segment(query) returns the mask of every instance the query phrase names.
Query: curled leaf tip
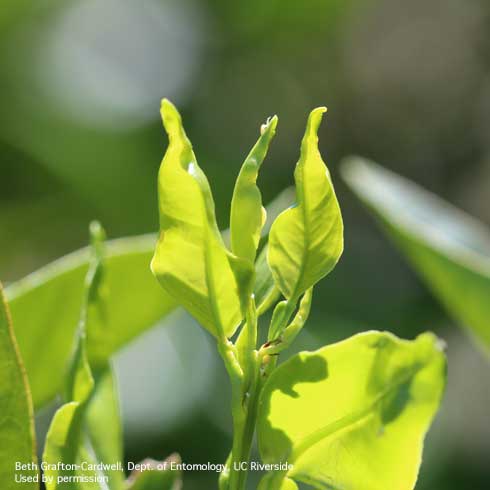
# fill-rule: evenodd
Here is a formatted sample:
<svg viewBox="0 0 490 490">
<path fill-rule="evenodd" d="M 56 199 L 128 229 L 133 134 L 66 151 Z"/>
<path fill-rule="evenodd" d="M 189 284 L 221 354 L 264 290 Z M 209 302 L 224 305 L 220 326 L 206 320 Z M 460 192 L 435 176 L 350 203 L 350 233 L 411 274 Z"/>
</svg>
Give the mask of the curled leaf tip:
<svg viewBox="0 0 490 490">
<path fill-rule="evenodd" d="M 322 120 L 323 116 L 323 114 L 327 112 L 327 108 L 323 106 L 322 107 L 318 107 L 312 110 L 309 116 L 308 120 L 309 124 L 314 128 L 312 129 L 317 129 Z"/>
<path fill-rule="evenodd" d="M 323 106 L 316 108 L 312 110 L 308 118 L 307 126 L 304 139 L 313 138 L 317 139 L 317 135 L 318 129 L 322 120 L 324 112 L 327 112 L 327 108 Z"/>
<path fill-rule="evenodd" d="M 277 114 L 273 116 L 268 118 L 266 122 L 261 126 L 260 134 L 263 135 L 267 132 L 271 132 L 273 136 L 275 132 L 276 126 L 277 128 L 278 119 Z"/>
<path fill-rule="evenodd" d="M 177 109 L 168 99 L 164 98 L 161 102 L 161 115 L 163 122 L 164 127 L 168 135 L 176 133 L 181 126 L 181 118 L 180 114 Z"/>
</svg>

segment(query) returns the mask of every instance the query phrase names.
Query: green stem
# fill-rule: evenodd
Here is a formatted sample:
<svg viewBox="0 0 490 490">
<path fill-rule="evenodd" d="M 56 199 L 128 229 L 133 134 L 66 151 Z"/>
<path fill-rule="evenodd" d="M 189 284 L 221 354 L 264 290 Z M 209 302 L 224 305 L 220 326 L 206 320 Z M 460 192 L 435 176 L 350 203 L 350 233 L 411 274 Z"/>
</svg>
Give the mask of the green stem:
<svg viewBox="0 0 490 490">
<path fill-rule="evenodd" d="M 243 490 L 246 483 L 248 468 L 241 468 L 241 464 L 249 461 L 256 421 L 258 398 L 259 362 L 257 350 L 257 314 L 254 299 L 251 296 L 246 312 L 246 320 L 242 347 L 244 351 L 241 357 L 243 365 L 243 379 L 239 386 L 235 387 L 232 394 L 232 409 L 234 428 L 234 438 L 230 461 L 227 469 L 229 470 L 228 490 Z"/>
<path fill-rule="evenodd" d="M 231 453 L 227 460 L 225 472 L 220 476 L 220 490 L 245 490 L 248 473 L 248 464 L 242 469 L 241 464 L 249 462 L 257 419 L 258 405 L 260 394 L 265 382 L 265 378 L 274 369 L 276 362 L 276 357 L 271 357 L 269 365 L 263 374 L 261 370 L 263 358 L 257 350 L 257 314 L 252 297 L 246 312 L 246 322 L 240 335 L 238 351 L 234 345 L 235 352 L 234 357 L 236 364 L 241 365 L 239 377 L 234 376 L 233 363 L 227 367 L 232 383 L 233 444 Z M 296 302 L 288 300 L 278 320 L 278 326 L 281 332 L 285 327 L 295 309 Z M 224 355 L 226 349 L 222 355 L 226 363 L 229 356 Z"/>
<path fill-rule="evenodd" d="M 249 381 L 249 390 L 245 393 L 240 392 L 240 404 L 233 407 L 234 431 L 234 439 L 229 469 L 229 483 L 228 490 L 244 490 L 247 478 L 248 468 L 241 469 L 241 463 L 248 463 L 250 456 L 257 416 L 259 394 L 259 366 L 257 353 L 254 349 L 253 373 Z"/>
</svg>

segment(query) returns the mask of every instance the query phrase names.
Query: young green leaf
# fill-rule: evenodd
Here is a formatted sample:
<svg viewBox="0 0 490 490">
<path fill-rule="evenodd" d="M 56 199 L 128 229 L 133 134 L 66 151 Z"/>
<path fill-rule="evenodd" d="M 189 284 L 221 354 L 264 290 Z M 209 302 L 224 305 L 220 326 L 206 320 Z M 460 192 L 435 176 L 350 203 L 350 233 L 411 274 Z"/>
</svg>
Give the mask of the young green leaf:
<svg viewBox="0 0 490 490">
<path fill-rule="evenodd" d="M 94 255 L 85 282 L 85 296 L 79 326 L 77 346 L 67 378 L 65 398 L 66 402 L 55 414 L 47 435 L 43 458 L 50 465 L 45 472 L 48 479 L 46 486 L 47 490 L 58 490 L 67 487 L 58 478 L 82 478 L 76 485 L 79 490 L 107 489 L 122 490 L 124 483 L 122 468 L 112 467 L 122 460 L 122 446 L 121 429 L 117 398 L 110 363 L 99 364 L 94 368 L 90 362 L 87 345 L 87 339 L 93 331 L 100 335 L 99 312 L 104 301 L 101 294 L 104 275 L 102 259 L 104 234 L 101 226 L 96 223 L 91 225 L 92 245 Z M 66 470 L 57 466 L 58 461 L 66 465 L 79 464 L 79 468 Z M 101 463 L 108 466 L 102 470 L 97 468 L 84 466 L 82 463 L 93 465 Z"/>
<path fill-rule="evenodd" d="M 367 332 L 310 353 L 304 352 L 294 356 L 275 370 L 264 387 L 259 407 L 258 430 L 259 449 L 265 463 L 287 462 L 294 467 L 290 470 L 278 471 L 269 476 L 269 490 L 281 489 L 285 477 L 320 488 L 361 488 L 365 490 L 413 490 L 420 466 L 423 440 L 440 402 L 446 379 L 446 363 L 438 340 L 431 334 L 423 334 L 414 341 L 403 341 L 390 334 L 381 332 Z"/>
<path fill-rule="evenodd" d="M 320 107 L 312 111 L 309 117 L 301 148 L 301 155 L 295 171 L 296 193 L 297 204 L 280 215 L 273 224 L 270 233 L 268 258 L 274 279 L 278 287 L 286 298 L 295 301 L 308 289 L 330 272 L 336 264 L 343 250 L 343 226 L 341 214 L 328 169 L 322 160 L 318 147 L 318 138 L 317 133 L 325 108 Z"/>
<path fill-rule="evenodd" d="M 20 350 L 23 357 L 31 386 L 34 405 L 37 410 L 52 399 L 62 386 L 65 367 L 68 362 L 82 305 L 84 277 L 87 273 L 90 254 L 88 249 L 84 248 L 60 259 L 8 287 L 6 293 L 10 302 Z M 91 345 L 90 357 L 102 364 L 116 351 L 175 309 L 176 302 L 162 290 L 149 270 L 149 266 L 156 238 L 153 234 L 109 241 L 106 250 L 104 287 L 108 290 L 104 297 L 105 313 L 104 335 L 98 338 L 98 343 Z M 39 349 L 39 338 L 43 341 L 43 350 Z M 145 308 L 134 308 L 138 304 L 144 304 Z"/>
<path fill-rule="evenodd" d="M 1 373 L 0 384 L 0 479 L 3 488 L 7 490 L 16 490 L 20 484 L 23 488 L 34 490 L 38 488 L 38 484 L 33 482 L 24 484 L 16 483 L 15 478 L 16 473 L 34 477 L 37 473 L 33 471 L 16 471 L 15 466 L 17 462 L 24 464 L 37 462 L 35 446 L 35 440 L 32 401 L 27 379 L 16 341 L 7 304 L 4 297 L 2 285 L 0 284 L 0 368 Z"/>
<path fill-rule="evenodd" d="M 116 464 L 123 460 L 122 425 L 117 386 L 111 363 L 107 363 L 106 367 L 100 367 L 93 372 L 94 380 L 94 388 L 90 400 L 85 409 L 85 429 L 86 435 L 94 452 L 97 456 L 98 461 L 107 464 Z M 106 471 L 110 484 L 111 490 L 116 490 L 122 488 L 124 475 L 122 471 Z"/>
<path fill-rule="evenodd" d="M 9 301 L 20 351 L 23 358 L 32 392 L 34 408 L 40 408 L 52 399 L 62 386 L 64 369 L 68 361 L 82 302 L 84 277 L 87 272 L 90 254 L 88 248 L 82 248 L 42 268 L 8 287 L 5 292 Z M 90 357 L 100 364 L 120 348 L 151 327 L 177 307 L 176 301 L 163 291 L 153 276 L 149 268 L 156 240 L 156 235 L 144 235 L 107 241 L 105 263 L 105 315 L 104 334 L 97 345 L 92 345 Z M 274 218 L 291 200 L 291 190 L 287 189 L 277 196 L 267 207 L 269 217 Z M 270 284 L 271 278 L 267 263 L 258 266 L 257 274 Z M 39 338 L 43 338 L 43 350 L 39 351 Z M 138 304 L 144 304 L 145 308 L 134 308 Z M 267 225 L 263 230 L 263 235 L 268 233 Z"/>
<path fill-rule="evenodd" d="M 233 335 L 241 320 L 240 304 L 235 277 L 229 262 L 227 250 L 224 245 L 216 223 L 213 200 L 208 181 L 198 165 L 190 142 L 185 134 L 180 115 L 176 109 L 169 101 L 164 99 L 161 108 L 163 122 L 169 138 L 169 144 L 161 165 L 158 179 L 159 187 L 160 235 L 151 265 L 152 270 L 166 292 L 181 304 L 213 335 L 220 338 Z"/>
<path fill-rule="evenodd" d="M 268 244 L 266 243 L 263 247 L 256 260 L 255 265 L 255 274 L 254 295 L 257 308 L 257 313 L 259 316 L 264 313 L 277 302 L 280 296 L 280 292 L 276 285 L 267 259 L 268 255 Z M 262 234 L 269 235 L 271 224 L 282 211 L 285 207 L 289 206 L 294 200 L 294 189 L 290 187 L 280 193 L 273 202 L 268 205 L 266 214 L 268 218 L 265 225 L 262 230 Z"/>
<path fill-rule="evenodd" d="M 290 346 L 302 329 L 309 316 L 311 307 L 313 288 L 309 288 L 303 296 L 300 302 L 298 310 L 290 324 L 286 326 L 283 331 L 279 330 L 274 317 L 281 314 L 280 307 L 274 311 L 268 338 L 268 345 L 264 349 L 268 355 L 277 354 Z M 283 301 L 278 305 L 284 305 L 283 308 L 287 307 L 287 301 Z"/>
<path fill-rule="evenodd" d="M 379 219 L 385 230 L 446 308 L 462 325 L 466 326 L 489 354 L 490 351 L 490 231 L 471 217 L 411 182 L 363 158 L 351 158 L 342 165 L 344 180 Z"/>
<path fill-rule="evenodd" d="M 112 373 L 109 367 L 99 372 L 91 382 L 87 375 L 91 373 L 85 353 L 80 353 L 80 357 L 78 378 L 85 378 L 85 384 L 78 379 L 75 386 L 75 399 L 64 404 L 56 413 L 52 421 L 47 435 L 43 459 L 47 464 L 54 464 L 44 472 L 51 479 L 46 484 L 47 490 L 60 490 L 68 487 L 62 484 L 58 485 L 56 479 L 62 477 L 107 478 L 107 482 L 98 481 L 95 487 L 90 483 L 79 483 L 76 488 L 80 490 L 92 490 L 96 488 L 102 490 L 121 490 L 124 485 L 124 476 L 122 469 L 110 468 L 99 470 L 85 468 L 69 471 L 64 471 L 54 466 L 59 462 L 66 464 L 78 464 L 87 463 L 92 464 L 117 465 L 122 459 L 122 442 L 119 410 Z M 86 371 L 86 375 L 81 374 L 80 371 Z"/>
<path fill-rule="evenodd" d="M 93 464 L 98 463 L 92 450 L 89 440 L 85 438 L 84 424 L 85 408 L 94 388 L 94 381 L 86 352 L 85 325 L 82 319 L 81 330 L 76 350 L 68 377 L 66 403 L 58 409 L 54 416 L 47 434 L 43 456 L 43 460 L 49 465 L 44 472 L 47 478 L 46 486 L 47 490 L 56 490 L 63 489 L 67 485 L 60 484 L 57 479 L 74 477 L 87 478 L 95 478 L 99 476 L 96 470 L 81 469 L 65 470 L 57 466 L 58 462 L 67 465 L 81 465 L 84 461 Z M 89 483 L 76 485 L 81 490 L 90 490 Z M 103 483 L 99 483 L 94 488 L 104 490 Z"/>
<path fill-rule="evenodd" d="M 181 463 L 180 457 L 176 454 L 173 454 L 161 463 L 150 459 L 144 460 L 141 464 L 144 469 L 138 472 L 134 471 L 130 476 L 127 482 L 127 490 L 181 490 L 182 486 L 181 479 L 181 471 L 171 469 L 171 463 Z"/>
<path fill-rule="evenodd" d="M 266 244 L 258 257 L 255 266 L 255 278 L 254 293 L 258 314 L 261 315 L 277 302 L 280 296 L 280 292 L 276 286 L 267 260 L 268 247 Z"/>
<path fill-rule="evenodd" d="M 278 119 L 275 115 L 262 126 L 260 137 L 243 164 L 236 182 L 232 199 L 230 219 L 231 247 L 232 251 L 236 256 L 249 262 L 253 266 L 261 234 L 266 218 L 266 212 L 262 205 L 262 199 L 260 191 L 256 184 L 259 170 L 266 155 L 270 143 L 275 133 Z"/>
</svg>

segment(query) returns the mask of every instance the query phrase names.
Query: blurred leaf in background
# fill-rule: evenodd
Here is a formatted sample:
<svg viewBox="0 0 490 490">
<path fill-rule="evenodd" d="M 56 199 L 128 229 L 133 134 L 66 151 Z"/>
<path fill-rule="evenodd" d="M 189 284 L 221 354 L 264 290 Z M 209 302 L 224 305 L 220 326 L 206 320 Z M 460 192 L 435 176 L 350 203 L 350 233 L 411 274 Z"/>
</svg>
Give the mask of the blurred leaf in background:
<svg viewBox="0 0 490 490">
<path fill-rule="evenodd" d="M 352 189 L 377 217 L 395 243 L 406 255 L 414 267 L 451 314 L 479 340 L 486 351 L 490 352 L 490 230 L 466 214 L 409 181 L 369 161 L 359 158 L 353 158 L 344 162 L 343 171 L 344 178 Z"/>
</svg>

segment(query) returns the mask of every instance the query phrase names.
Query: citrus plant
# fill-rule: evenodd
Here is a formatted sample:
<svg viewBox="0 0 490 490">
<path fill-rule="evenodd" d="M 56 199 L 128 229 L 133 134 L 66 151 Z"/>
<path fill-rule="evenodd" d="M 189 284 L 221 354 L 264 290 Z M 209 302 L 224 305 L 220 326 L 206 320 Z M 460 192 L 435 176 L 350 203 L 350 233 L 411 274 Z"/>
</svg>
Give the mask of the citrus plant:
<svg viewBox="0 0 490 490">
<path fill-rule="evenodd" d="M 162 117 L 169 139 L 169 145 L 159 172 L 160 235 L 152 262 L 152 270 L 167 294 L 183 306 L 214 336 L 231 381 L 234 441 L 219 483 L 221 490 L 241 490 L 245 488 L 252 441 L 256 432 L 261 455 L 269 470 L 259 486 L 262 490 L 297 489 L 296 480 L 317 488 L 410 489 L 414 487 L 420 462 L 423 437 L 439 405 L 445 377 L 445 360 L 438 341 L 430 334 L 422 335 L 412 342 L 402 341 L 385 332 L 368 332 L 311 353 L 304 351 L 277 367 L 278 355 L 290 346 L 308 319 L 314 286 L 334 268 L 343 251 L 343 222 L 329 172 L 319 152 L 317 133 L 325 107 L 311 111 L 301 146 L 301 154 L 295 171 L 296 203 L 279 215 L 272 224 L 266 249 L 262 252 L 270 270 L 271 291 L 263 298 L 255 295 L 256 269 L 259 239 L 266 217 L 256 182 L 259 170 L 276 129 L 277 118 L 273 117 L 262 126 L 260 137 L 243 164 L 237 179 L 231 204 L 230 235 L 231 248 L 227 247 L 218 231 L 210 186 L 197 161 L 178 112 L 168 100 L 162 101 Z M 274 306 L 265 342 L 259 343 L 258 317 Z"/>
<path fill-rule="evenodd" d="M 308 320 L 315 285 L 333 270 L 343 252 L 343 222 L 330 174 L 319 152 L 317 134 L 325 108 L 316 108 L 309 116 L 295 173 L 296 203 L 279 214 L 288 192 L 264 210 L 256 179 L 277 127 L 277 117 L 270 118 L 261 128 L 260 135 L 238 174 L 231 204 L 229 233 L 219 233 L 211 188 L 196 159 L 177 109 L 167 100 L 162 101 L 162 117 L 170 141 L 158 177 L 160 236 L 146 236 L 106 242 L 104 230 L 97 222 L 90 225 L 91 247 L 67 256 L 7 288 L 0 309 L 0 362 L 3 373 L 0 384 L 0 479 L 7 490 L 18 488 L 38 489 L 42 479 L 47 490 L 179 490 L 182 475 L 170 467 L 180 459 L 174 454 L 165 462 L 144 461 L 127 480 L 124 469 L 118 396 L 112 373 L 111 358 L 117 350 L 181 305 L 214 337 L 232 386 L 233 443 L 219 479 L 219 490 L 245 490 L 249 471 L 262 470 L 261 490 L 295 490 L 301 482 L 318 489 L 411 490 L 416 485 L 424 437 L 439 406 L 445 383 L 446 361 L 439 341 L 428 332 L 409 342 L 385 332 L 369 331 L 312 352 L 299 352 L 280 365 L 279 356 L 290 347 Z M 37 461 L 33 414 L 56 396 L 63 400 L 52 420 L 44 443 L 41 461 Z M 262 462 L 249 462 L 256 437 Z"/>
</svg>

